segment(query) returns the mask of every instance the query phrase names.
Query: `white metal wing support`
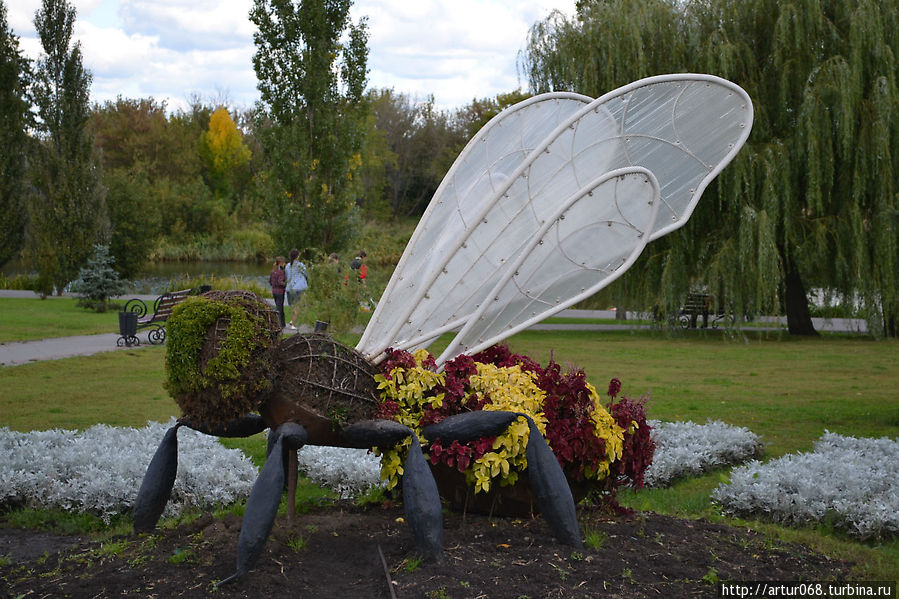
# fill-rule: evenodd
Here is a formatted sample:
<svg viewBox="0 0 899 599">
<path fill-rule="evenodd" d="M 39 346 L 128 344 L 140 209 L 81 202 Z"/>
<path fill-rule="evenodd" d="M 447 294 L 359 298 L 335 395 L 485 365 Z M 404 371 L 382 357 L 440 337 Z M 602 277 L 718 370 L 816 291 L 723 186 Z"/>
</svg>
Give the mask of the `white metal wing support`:
<svg viewBox="0 0 899 599">
<path fill-rule="evenodd" d="M 416 229 L 356 349 L 377 363 L 387 347 L 410 349 L 424 346 L 444 332 L 459 331 L 438 362 L 489 346 L 585 298 L 611 283 L 631 266 L 647 243 L 684 225 L 707 185 L 732 160 L 749 135 L 753 116 L 751 100 L 739 86 L 712 75 L 680 74 L 653 77 L 630 84 L 594 100 L 575 94 L 546 94 L 525 100 L 496 116 L 471 140 L 447 174 Z"/>
</svg>

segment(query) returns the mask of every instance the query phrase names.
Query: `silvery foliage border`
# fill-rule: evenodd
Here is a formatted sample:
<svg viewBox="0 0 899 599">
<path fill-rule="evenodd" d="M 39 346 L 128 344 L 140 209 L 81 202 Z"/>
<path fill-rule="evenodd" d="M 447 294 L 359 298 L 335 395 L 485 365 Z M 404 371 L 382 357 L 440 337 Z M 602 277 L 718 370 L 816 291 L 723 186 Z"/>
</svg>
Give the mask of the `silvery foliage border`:
<svg viewBox="0 0 899 599">
<path fill-rule="evenodd" d="M 0 427 L 0 504 L 24 505 L 38 509 L 58 508 L 70 512 L 86 512 L 96 514 L 108 523 L 112 516 L 132 508 L 146 469 L 166 431 L 176 423 L 173 418 L 169 423 L 150 422 L 142 429 L 96 425 L 82 431 L 56 429 L 23 433 Z M 178 471 L 170 500 L 163 516 L 176 516 L 189 507 L 210 508 L 227 505 L 247 497 L 258 474 L 256 467 L 240 450 L 224 448 L 214 437 L 181 426 L 178 433 Z"/>
<path fill-rule="evenodd" d="M 308 445 L 301 448 L 298 452 L 299 469 L 316 484 L 330 488 L 342 499 L 350 499 L 369 490 L 373 486 L 385 487 L 386 481 L 381 480 L 380 473 L 381 469 L 380 458 L 365 449 L 354 449 Z"/>
<path fill-rule="evenodd" d="M 704 426 L 691 421 L 679 422 L 667 422 L 655 420 L 647 420 L 651 428 L 651 436 L 656 446 L 652 462 L 645 472 L 645 485 L 651 487 L 665 487 L 677 478 L 695 476 L 712 469 L 743 462 L 761 454 L 762 445 L 758 436 L 747 428 L 726 424 L 720 421 L 709 420 Z"/>
<path fill-rule="evenodd" d="M 729 484 L 722 484 L 712 492 L 712 499 L 726 515 L 763 516 L 780 524 L 828 523 L 854 536 L 863 539 L 882 537 L 899 532 L 899 441 L 884 437 L 877 439 L 848 437 L 826 431 L 815 444 L 812 452 L 786 455 L 763 464 L 755 460 L 731 471 Z"/>
</svg>

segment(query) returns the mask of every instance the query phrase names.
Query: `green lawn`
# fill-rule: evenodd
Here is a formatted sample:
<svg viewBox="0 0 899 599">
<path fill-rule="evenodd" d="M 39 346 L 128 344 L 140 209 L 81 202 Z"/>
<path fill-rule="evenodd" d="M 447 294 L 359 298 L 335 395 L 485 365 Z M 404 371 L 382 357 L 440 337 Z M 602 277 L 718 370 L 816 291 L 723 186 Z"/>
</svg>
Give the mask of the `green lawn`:
<svg viewBox="0 0 899 599">
<path fill-rule="evenodd" d="M 574 331 L 537 331 L 521 333 L 509 341 L 513 351 L 529 355 L 545 364 L 552 354 L 561 365 L 581 367 L 602 394 L 610 378 L 618 376 L 628 397 L 649 396 L 649 417 L 664 420 L 691 420 L 702 423 L 711 418 L 746 427 L 763 436 L 769 457 L 809 449 L 825 429 L 841 434 L 866 437 L 899 436 L 899 341 L 878 341 L 856 336 L 825 335 L 813 338 L 796 338 L 785 335 L 731 334 L 719 331 L 685 331 L 674 336 L 643 330 L 604 332 Z"/>
<path fill-rule="evenodd" d="M 825 430 L 859 437 L 899 437 L 899 341 L 876 341 L 860 336 L 825 335 L 806 339 L 777 334 L 745 334 L 716 331 L 688 331 L 671 334 L 648 330 L 626 330 L 610 332 L 564 331 L 535 331 L 518 334 L 509 341 L 514 352 L 527 354 L 545 364 L 551 356 L 564 366 L 581 367 L 602 394 L 610 378 L 620 377 L 627 397 L 649 396 L 648 413 L 652 419 L 705 421 L 712 418 L 748 428 L 760 435 L 766 446 L 765 459 L 786 453 L 809 450 Z M 166 420 L 179 411 L 162 387 L 164 347 L 150 347 L 0 369 L 0 426 L 23 431 L 56 427 L 82 429 L 96 423 L 124 426 L 142 426 L 149 420 Z M 820 526 L 797 530 L 756 522 L 747 524 L 772 536 L 804 543 L 839 558 L 857 562 L 859 580 L 899 580 L 899 540 L 861 544 Z M 621 492 L 620 501 L 631 507 L 696 518 L 700 517 L 734 523 L 718 515 L 709 501 L 709 493 L 726 475 L 726 470 L 679 482 L 668 489 Z M 228 441 L 228 445 L 246 448 L 259 462 L 264 454 L 264 435 L 247 440 Z M 34 336 L 55 335 L 59 324 L 31 325 Z M 24 304 L 2 302 L 6 322 L 10 305 L 25 310 Z M 37 313 L 52 301 L 20 300 L 37 305 Z M 84 317 L 115 319 L 115 315 L 79 314 Z M 441 338 L 432 349 L 437 354 L 447 341 Z M 18 313 L 11 321 L 23 322 L 27 319 Z M 7 334 L 11 327 L 4 322 L 0 334 Z"/>
<path fill-rule="evenodd" d="M 46 338 L 118 332 L 118 315 L 116 310 L 99 313 L 75 306 L 77 299 L 66 297 L 41 300 L 25 298 L 0 298 L 0 343 L 16 341 L 25 341 Z"/>
</svg>

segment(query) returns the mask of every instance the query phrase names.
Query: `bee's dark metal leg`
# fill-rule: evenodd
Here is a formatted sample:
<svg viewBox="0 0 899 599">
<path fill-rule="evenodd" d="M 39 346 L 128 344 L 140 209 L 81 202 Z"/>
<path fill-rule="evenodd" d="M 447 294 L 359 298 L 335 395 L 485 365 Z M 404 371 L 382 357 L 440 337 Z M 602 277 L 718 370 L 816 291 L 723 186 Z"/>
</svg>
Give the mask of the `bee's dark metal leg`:
<svg viewBox="0 0 899 599">
<path fill-rule="evenodd" d="M 237 569 L 235 574 L 219 582 L 217 586 L 237 580 L 245 575 L 258 559 L 270 534 L 277 513 L 285 483 L 284 465 L 286 452 L 295 450 L 305 444 L 307 440 L 305 429 L 296 423 L 287 422 L 276 429 L 275 440 L 267 459 L 251 491 L 244 515 L 238 542 Z"/>
<path fill-rule="evenodd" d="M 476 438 L 499 435 L 519 416 L 525 417 L 529 427 L 529 440 L 526 450 L 530 485 L 538 508 L 544 516 L 560 542 L 579 548 L 582 544 L 573 498 L 565 475 L 555 456 L 531 418 L 525 414 L 502 411 L 477 411 L 447 417 L 442 422 L 424 427 L 424 435 L 429 439 L 440 439 L 445 442 L 456 441 L 464 443 Z"/>
<path fill-rule="evenodd" d="M 178 453 L 177 430 L 182 424 L 178 423 L 169 429 L 164 436 L 153 457 L 148 467 L 140 487 L 134 506 L 133 523 L 135 532 L 147 532 L 154 529 L 170 497 L 177 471 L 177 457 Z"/>
<path fill-rule="evenodd" d="M 443 537 L 442 509 L 438 490 L 432 474 L 423 456 L 418 438 L 413 433 L 412 442 L 404 465 L 403 484 L 403 501 L 407 520 L 417 548 L 425 560 L 436 561 L 442 557 Z"/>
<path fill-rule="evenodd" d="M 558 540 L 563 543 L 579 549 L 583 547 L 578 524 L 575 506 L 568 482 L 558 461 L 530 417 L 520 413 L 527 419 L 529 427 L 529 437 L 526 453 L 530 485 L 539 510 L 543 514 Z"/>
<path fill-rule="evenodd" d="M 288 518 L 289 523 L 293 524 L 295 520 L 295 502 L 297 483 L 298 459 L 296 450 L 287 450 L 288 459 L 286 463 L 287 473 L 287 490 L 288 502 L 287 506 Z"/>
<path fill-rule="evenodd" d="M 432 474 L 423 456 L 419 440 L 410 428 L 397 422 L 385 420 L 360 421 L 341 430 L 341 438 L 348 446 L 360 448 L 379 447 L 390 447 L 411 436 L 412 442 L 404 465 L 403 484 L 403 499 L 406 516 L 415 544 L 422 557 L 428 560 L 439 560 L 442 554 L 443 530 L 441 504 L 438 490 Z"/>
<path fill-rule="evenodd" d="M 177 472 L 177 458 L 178 454 L 177 429 L 182 425 L 206 434 L 225 437 L 247 437 L 265 430 L 266 426 L 258 415 L 249 414 L 241 418 L 236 419 L 220 427 L 208 428 L 197 425 L 186 418 L 179 419 L 176 424 L 167 431 L 148 467 L 135 501 L 133 519 L 135 532 L 147 532 L 153 530 L 162 514 L 171 494 Z"/>
</svg>

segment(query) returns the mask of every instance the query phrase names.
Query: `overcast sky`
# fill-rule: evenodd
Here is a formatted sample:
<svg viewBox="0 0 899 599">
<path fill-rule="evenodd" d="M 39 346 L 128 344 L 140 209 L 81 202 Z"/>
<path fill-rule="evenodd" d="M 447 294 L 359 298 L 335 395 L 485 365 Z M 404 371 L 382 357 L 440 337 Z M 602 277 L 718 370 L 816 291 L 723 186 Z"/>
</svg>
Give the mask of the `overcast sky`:
<svg viewBox="0 0 899 599">
<path fill-rule="evenodd" d="M 74 37 L 82 43 L 84 63 L 93 76 L 91 100 L 98 103 L 118 97 L 164 99 L 171 109 L 182 108 L 193 94 L 208 102 L 226 100 L 231 105 L 248 108 L 257 99 L 256 80 L 252 65 L 254 25 L 247 19 L 253 0 L 69 0 L 78 11 Z M 422 98 L 433 93 L 438 105 L 446 109 L 461 107 L 475 98 L 490 97 L 528 85 L 516 72 L 516 57 L 524 45 L 529 27 L 556 9 L 573 16 L 575 0 L 355 0 L 352 12 L 353 21 L 367 15 L 369 26 L 369 88 L 392 88 Z M 9 26 L 20 39 L 20 48 L 31 59 L 42 53 L 32 22 L 42 0 L 6 0 Z"/>
</svg>

